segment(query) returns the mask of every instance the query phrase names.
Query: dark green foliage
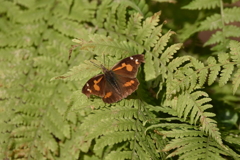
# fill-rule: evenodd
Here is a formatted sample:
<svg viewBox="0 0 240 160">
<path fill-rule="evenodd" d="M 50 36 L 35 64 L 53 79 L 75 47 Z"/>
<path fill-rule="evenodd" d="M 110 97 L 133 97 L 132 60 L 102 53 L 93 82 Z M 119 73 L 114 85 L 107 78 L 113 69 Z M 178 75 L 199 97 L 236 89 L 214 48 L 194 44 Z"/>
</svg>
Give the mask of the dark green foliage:
<svg viewBox="0 0 240 160">
<path fill-rule="evenodd" d="M 229 1 L 217 0 L 195 0 L 190 2 L 185 0 L 179 2 L 162 0 L 153 1 L 137 0 L 111 1 L 63 0 L 56 1 L 50 0 L 0 0 L 0 56 L 0 159 L 83 159 L 89 160 L 104 159 L 108 160 L 117 159 L 155 160 L 164 159 L 239 159 L 240 147 L 239 115 L 240 55 L 240 43 L 233 39 L 240 38 L 240 28 L 233 23 L 239 22 L 240 8 L 232 5 L 236 0 Z M 135 54 L 145 54 L 145 62 L 139 69 L 138 78 L 141 83 L 136 93 L 121 101 L 110 105 L 102 102 L 101 98 L 95 97 L 87 98 L 80 90 L 87 80 L 100 72 L 88 59 L 95 59 L 94 63 L 111 66 L 123 58 Z M 209 40 L 200 45 L 197 34 L 203 31 L 214 31 Z M 189 44 L 182 47 L 185 40 L 189 40 Z M 69 50 L 72 57 L 69 60 Z M 203 46 L 212 45 L 204 48 Z"/>
</svg>

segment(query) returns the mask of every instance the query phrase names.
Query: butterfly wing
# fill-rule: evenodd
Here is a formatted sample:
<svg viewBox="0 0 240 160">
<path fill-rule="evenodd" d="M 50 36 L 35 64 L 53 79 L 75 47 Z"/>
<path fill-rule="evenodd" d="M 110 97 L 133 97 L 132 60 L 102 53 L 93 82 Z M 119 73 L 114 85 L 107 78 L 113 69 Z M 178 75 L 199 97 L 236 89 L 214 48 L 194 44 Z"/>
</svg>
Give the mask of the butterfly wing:
<svg viewBox="0 0 240 160">
<path fill-rule="evenodd" d="M 138 82 L 137 78 L 133 78 L 127 77 L 118 76 L 117 79 L 117 80 L 122 92 L 121 93 L 122 97 L 125 98 L 130 95 L 136 90 L 137 90 L 139 84 L 139 80 Z"/>
<path fill-rule="evenodd" d="M 87 82 L 82 89 L 82 93 L 89 97 L 90 95 L 94 95 L 102 97 L 102 100 L 106 103 L 113 103 L 118 101 L 126 97 L 134 92 L 138 87 L 139 83 L 137 79 L 135 78 L 139 67 L 142 62 L 144 62 L 144 55 L 140 54 L 132 56 L 126 58 L 122 60 L 112 67 L 111 71 L 104 68 L 106 67 L 102 67 L 104 74 L 101 74 L 94 77 L 87 81 Z"/>
<path fill-rule="evenodd" d="M 111 69 L 115 74 L 125 77 L 135 78 L 139 67 L 142 62 L 143 64 L 144 60 L 144 55 L 142 54 L 137 54 L 139 55 L 134 55 L 126 58 L 122 60 L 112 67 L 112 69 Z"/>
<path fill-rule="evenodd" d="M 124 77 L 122 76 L 117 75 L 116 78 L 116 82 L 119 87 L 119 91 L 115 90 L 117 89 L 109 83 L 106 83 L 105 90 L 106 91 L 104 97 L 103 95 L 102 100 L 106 103 L 113 103 L 119 101 L 124 98 L 125 98 L 129 95 L 133 93 L 138 87 L 139 83 L 137 79 L 135 78 Z"/>
<path fill-rule="evenodd" d="M 90 95 L 94 95 L 102 97 L 105 95 L 105 90 L 104 92 L 105 86 L 105 78 L 103 74 L 99 74 L 101 75 L 98 75 L 88 80 L 85 85 L 84 85 L 82 89 L 82 94 L 83 92 L 86 96 L 90 97 Z"/>
<path fill-rule="evenodd" d="M 105 94 L 102 98 L 102 100 L 106 103 L 113 103 L 118 101 L 122 99 L 123 99 L 121 94 L 116 91 L 116 87 L 115 89 L 110 83 L 106 83 L 105 90 Z"/>
</svg>

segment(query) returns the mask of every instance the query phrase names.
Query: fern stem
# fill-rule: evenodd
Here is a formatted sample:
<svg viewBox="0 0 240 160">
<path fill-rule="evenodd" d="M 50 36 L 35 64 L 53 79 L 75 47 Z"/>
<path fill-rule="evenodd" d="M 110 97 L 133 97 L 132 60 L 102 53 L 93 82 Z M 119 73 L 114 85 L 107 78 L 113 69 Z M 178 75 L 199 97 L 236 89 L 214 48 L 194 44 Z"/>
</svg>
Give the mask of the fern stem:
<svg viewBox="0 0 240 160">
<path fill-rule="evenodd" d="M 225 18 L 224 11 L 223 4 L 222 0 L 219 0 L 220 6 L 221 19 L 222 25 L 222 34 L 224 38 L 223 39 L 222 43 L 224 44 L 226 41 L 226 37 L 225 39 L 226 35 L 225 33 L 225 29 L 224 16 Z"/>
</svg>

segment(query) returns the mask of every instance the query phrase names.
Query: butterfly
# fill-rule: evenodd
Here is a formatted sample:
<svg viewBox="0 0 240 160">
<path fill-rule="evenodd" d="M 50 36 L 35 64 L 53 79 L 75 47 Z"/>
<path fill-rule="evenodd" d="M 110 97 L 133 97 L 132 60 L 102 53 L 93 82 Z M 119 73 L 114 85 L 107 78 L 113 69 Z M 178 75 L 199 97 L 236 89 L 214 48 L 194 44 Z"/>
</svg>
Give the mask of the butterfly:
<svg viewBox="0 0 240 160">
<path fill-rule="evenodd" d="M 100 74 L 93 77 L 86 82 L 82 89 L 82 93 L 83 93 L 88 97 L 90 97 L 90 95 L 95 95 L 103 98 L 101 99 L 106 103 L 113 103 L 119 101 L 124 98 L 125 98 L 130 95 L 136 90 L 137 90 L 139 83 L 138 79 L 136 77 L 138 70 L 139 66 L 144 62 L 144 55 L 142 54 L 138 54 L 123 59 L 113 66 L 110 70 L 101 65 L 99 66 L 102 68 L 103 74 Z"/>
</svg>

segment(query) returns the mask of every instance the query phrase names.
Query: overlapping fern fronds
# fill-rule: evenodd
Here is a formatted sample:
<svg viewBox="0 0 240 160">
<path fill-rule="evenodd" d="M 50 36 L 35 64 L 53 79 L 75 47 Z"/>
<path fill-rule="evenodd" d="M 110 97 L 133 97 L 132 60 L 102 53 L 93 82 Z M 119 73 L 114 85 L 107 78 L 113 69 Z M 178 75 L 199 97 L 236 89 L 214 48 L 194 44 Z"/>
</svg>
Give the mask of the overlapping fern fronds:
<svg viewBox="0 0 240 160">
<path fill-rule="evenodd" d="M 9 158 L 14 159 L 43 159 L 44 156 L 47 159 L 55 159 L 52 157 L 58 157 L 60 147 L 59 142 L 74 137 L 70 124 L 76 124 L 76 115 L 72 113 L 68 115 L 69 96 L 71 91 L 75 86 L 70 83 L 64 84 L 60 82 L 50 80 L 53 76 L 66 72 L 68 67 L 67 60 L 67 56 L 68 48 L 71 43 L 68 37 L 63 35 L 73 36 L 81 32 L 76 27 L 77 23 L 63 17 L 59 14 L 54 13 L 59 9 L 64 16 L 68 11 L 68 6 L 61 2 L 56 5 L 54 1 L 32 1 L 32 3 L 25 1 L 5 1 L 1 0 L 1 24 L 5 23 L 5 28 L 1 28 L 1 50 L 0 48 L 1 58 L 1 111 L 1 130 L 0 155 L 1 159 Z M 61 153 L 64 155 L 64 150 L 70 152 L 71 147 L 66 145 Z M 56 10 L 51 10 L 53 6 Z M 56 18 L 60 23 L 56 23 Z M 79 153 L 74 153 L 75 157 Z M 84 3 L 89 5 L 87 1 Z"/>
<path fill-rule="evenodd" d="M 239 56 L 240 46 L 239 42 L 229 40 L 226 35 L 231 35 L 230 30 L 232 26 L 207 26 L 209 23 L 208 18 L 201 23 L 198 29 L 187 32 L 187 34 L 207 29 L 222 29 L 209 43 L 221 42 L 223 44 L 229 44 L 229 50 L 215 56 L 210 56 L 205 63 L 191 56 L 178 56 L 177 52 L 181 49 L 182 43 L 170 43 L 171 38 L 176 32 L 163 30 L 164 25 L 160 21 L 161 12 L 151 13 L 145 0 L 136 1 L 132 0 L 120 1 L 104 0 L 99 3 L 95 1 L 51 1 L 47 0 L 35 1 L 7 1 L 1 0 L 1 15 L 0 24 L 7 24 L 1 30 L 0 35 L 1 39 L 0 48 L 1 59 L 0 68 L 1 83 L 0 102 L 0 158 L 19 159 L 148 159 L 165 159 L 177 156 L 181 159 L 203 158 L 210 159 L 223 159 L 223 157 L 240 158 L 230 144 L 238 145 L 234 136 L 227 138 L 221 135 L 221 131 L 217 125 L 211 97 L 204 89 L 205 86 L 218 83 L 221 87 L 232 81 L 233 93 L 237 93 L 239 86 Z M 126 99 L 114 104 L 106 104 L 98 97 L 87 98 L 80 90 L 87 80 L 101 71 L 86 60 L 95 58 L 96 63 L 105 63 L 107 67 L 113 65 L 121 59 L 134 54 L 145 54 L 145 62 L 139 70 L 138 78 L 141 83 L 137 92 Z M 210 16 L 209 19 L 216 21 L 220 19 L 227 22 L 239 21 L 234 14 L 238 13 L 238 8 L 222 9 L 228 16 L 228 21 L 221 15 Z M 223 7 L 216 1 L 200 4 L 197 0 L 185 7 L 189 9 Z M 72 38 L 78 39 L 77 46 L 68 61 L 68 54 Z M 232 31 L 238 31 L 237 27 Z"/>
<path fill-rule="evenodd" d="M 188 38 L 192 34 L 197 33 L 203 31 L 213 31 L 213 33 L 211 37 L 205 44 L 206 45 L 215 45 L 212 49 L 218 52 L 224 51 L 228 48 L 230 40 L 234 38 L 240 37 L 240 28 L 235 25 L 240 22 L 239 13 L 240 15 L 240 8 L 236 6 L 232 5 L 225 4 L 223 0 L 214 0 L 210 1 L 202 0 L 195 0 L 184 6 L 183 9 L 196 10 L 216 9 L 220 9 L 220 12 L 212 12 L 212 15 L 203 18 L 205 18 L 206 19 L 201 18 L 201 21 L 197 23 L 196 27 L 189 26 L 185 28 L 182 37 Z M 191 33 L 186 31 L 191 28 L 192 29 Z M 236 2 L 236 0 L 233 0 L 232 3 Z"/>
</svg>

